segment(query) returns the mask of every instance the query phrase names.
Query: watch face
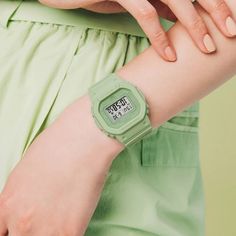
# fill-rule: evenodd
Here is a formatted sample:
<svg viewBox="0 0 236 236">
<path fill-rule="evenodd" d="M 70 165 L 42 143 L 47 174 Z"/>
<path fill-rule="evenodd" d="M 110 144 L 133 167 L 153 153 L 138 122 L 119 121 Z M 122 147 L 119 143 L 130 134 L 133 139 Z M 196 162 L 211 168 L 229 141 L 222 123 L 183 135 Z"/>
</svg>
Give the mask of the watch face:
<svg viewBox="0 0 236 236">
<path fill-rule="evenodd" d="M 106 126 L 114 130 L 118 133 L 123 131 L 124 130 L 129 128 L 133 125 L 135 125 L 141 112 L 141 106 L 143 106 L 143 101 L 140 101 L 140 98 L 135 95 L 132 91 L 126 88 L 119 88 L 119 89 L 115 91 L 110 95 L 101 101 L 99 105 L 99 112 L 102 118 L 103 122 L 105 122 Z M 144 113 L 143 116 L 145 115 Z"/>
<path fill-rule="evenodd" d="M 123 96 L 117 100 L 112 104 L 106 108 L 105 109 L 108 113 L 110 117 L 110 119 L 114 122 L 115 122 L 119 119 L 120 119 L 124 116 L 131 112 L 134 108 L 134 106 L 130 100 L 127 96 Z"/>
</svg>

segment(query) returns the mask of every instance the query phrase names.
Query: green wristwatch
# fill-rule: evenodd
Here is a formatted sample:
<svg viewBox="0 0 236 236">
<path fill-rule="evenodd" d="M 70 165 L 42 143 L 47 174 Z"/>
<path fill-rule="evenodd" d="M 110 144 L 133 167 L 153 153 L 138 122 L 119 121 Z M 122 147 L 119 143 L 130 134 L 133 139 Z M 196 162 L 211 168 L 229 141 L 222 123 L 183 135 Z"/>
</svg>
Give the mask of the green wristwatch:
<svg viewBox="0 0 236 236">
<path fill-rule="evenodd" d="M 96 123 L 100 129 L 104 132 L 110 137 L 116 138 L 118 140 L 126 146 L 131 145 L 141 140 L 146 135 L 151 133 L 152 127 L 148 115 L 148 106 L 145 100 L 145 98 L 141 91 L 132 84 L 120 78 L 114 72 L 102 80 L 95 84 L 89 89 L 89 93 L 92 103 L 92 113 Z"/>
</svg>

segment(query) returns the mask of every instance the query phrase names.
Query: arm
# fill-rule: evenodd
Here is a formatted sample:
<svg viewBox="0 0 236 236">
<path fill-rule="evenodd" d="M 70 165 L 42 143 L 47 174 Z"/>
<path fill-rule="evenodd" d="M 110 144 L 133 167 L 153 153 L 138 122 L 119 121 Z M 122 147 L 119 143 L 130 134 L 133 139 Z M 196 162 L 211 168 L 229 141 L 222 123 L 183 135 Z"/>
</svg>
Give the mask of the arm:
<svg viewBox="0 0 236 236">
<path fill-rule="evenodd" d="M 181 111 L 200 99 L 207 95 L 212 91 L 231 78 L 236 74 L 236 37 L 232 39 L 223 36 L 212 21 L 208 14 L 206 14 L 200 6 L 196 6 L 200 14 L 206 22 L 211 34 L 217 43 L 218 49 L 216 53 L 209 55 L 200 52 L 194 44 L 189 35 L 180 23 L 178 22 L 167 32 L 178 53 L 178 60 L 173 63 L 166 62 L 156 53 L 152 46 L 147 49 L 133 60 L 117 71 L 120 77 L 129 81 L 141 89 L 145 96 L 149 105 L 151 123 L 153 127 L 157 127 Z M 91 135 L 96 134 L 97 142 L 99 146 L 105 143 L 110 147 L 110 157 L 116 158 L 112 155 L 122 150 L 123 146 L 116 141 L 104 135 L 95 125 L 90 113 L 91 106 L 89 97 L 87 95 L 70 106 L 75 108 L 70 110 L 77 115 L 82 103 L 86 107 L 84 123 L 86 119 Z M 236 19 L 236 1 L 232 0 L 226 0 L 227 4 L 231 7 L 234 16 Z"/>
<path fill-rule="evenodd" d="M 87 95 L 73 103 L 58 117 L 54 123 L 40 134 L 28 149 L 23 159 L 11 174 L 0 198 L 0 235 L 5 235 L 6 231 L 17 234 L 30 232 L 31 235 L 38 234 L 42 235 L 49 234 L 57 230 L 72 235 L 83 235 L 94 211 L 103 187 L 106 175 L 113 160 L 123 148 L 121 144 L 102 133 L 96 126 L 90 112 L 91 103 Z M 218 45 L 217 53 L 210 55 L 205 55 L 198 50 L 182 26 L 178 23 L 167 33 L 178 51 L 178 61 L 174 63 L 165 62 L 158 56 L 152 46 L 118 71 L 119 75 L 137 85 L 144 93 L 150 106 L 150 119 L 155 128 L 195 101 L 201 98 L 226 81 L 236 72 L 236 39 L 229 39 L 222 36 L 209 17 L 202 10 L 197 8 L 206 21 L 211 33 Z M 227 0 L 228 3 L 236 16 L 236 0 Z M 44 224 L 45 220 L 55 223 Z M 16 190 L 15 186 L 20 186 Z"/>
<path fill-rule="evenodd" d="M 150 116 L 153 127 L 157 127 L 194 102 L 200 99 L 231 78 L 236 72 L 236 38 L 230 39 L 223 36 L 216 27 L 208 15 L 198 6 L 198 10 L 206 21 L 212 35 L 216 41 L 218 46 L 218 51 L 214 54 L 210 55 L 206 55 L 200 52 L 196 47 L 184 28 L 178 23 L 169 30 L 168 34 L 177 51 L 178 61 L 174 63 L 167 62 L 161 59 L 152 47 L 149 48 L 129 63 L 120 69 L 117 73 L 123 78 L 131 82 L 140 88 L 145 95 L 149 104 L 150 112 Z M 95 126 L 90 114 L 90 103 L 89 98 L 85 95 L 84 100 L 87 115 L 85 119 L 87 123 L 87 127 L 91 127 L 90 133 L 90 137 L 96 134 L 98 146 L 106 146 L 106 152 L 110 154 L 108 159 L 113 158 L 124 148 L 117 142 L 107 137 L 99 130 Z M 233 0 L 226 0 L 233 10 L 236 18 L 236 2 Z M 75 113 L 79 110 L 78 107 L 81 107 L 81 100 L 78 100 L 78 104 L 74 103 Z M 103 189 L 101 185 L 100 191 Z"/>
<path fill-rule="evenodd" d="M 119 70 L 118 74 L 123 78 L 128 80 L 139 87 L 144 93 L 150 106 L 151 112 L 151 119 L 154 126 L 158 126 L 169 119 L 177 113 L 208 94 L 213 90 L 232 77 L 236 72 L 236 38 L 232 39 L 228 39 L 221 34 L 215 26 L 207 14 L 204 13 L 202 9 L 197 8 L 205 20 L 209 28 L 211 34 L 215 40 L 218 48 L 217 52 L 208 56 L 199 52 L 182 26 L 178 23 L 167 33 L 177 51 L 178 59 L 175 63 L 169 63 L 161 60 L 151 47 L 137 57 L 131 62 Z M 236 1 L 232 0 L 226 1 L 234 11 L 234 15 L 236 18 Z"/>
<path fill-rule="evenodd" d="M 175 63 L 170 63 L 161 59 L 151 46 L 140 55 L 119 70 L 118 73 L 121 77 L 131 82 L 140 88 L 145 95 L 149 104 L 150 112 L 150 117 L 153 127 L 157 127 L 191 104 L 205 96 L 232 77 L 236 72 L 236 38 L 230 39 L 223 36 L 216 27 L 208 15 L 199 7 L 197 7 L 199 12 L 205 20 L 209 28 L 211 34 L 215 40 L 219 50 L 214 54 L 210 55 L 206 55 L 200 52 L 196 47 L 186 31 L 178 22 L 173 28 L 169 30 L 168 35 L 177 51 L 178 59 Z M 233 10 L 234 17 L 236 17 L 236 1 L 232 0 L 226 0 Z M 117 150 L 118 147 L 115 143 L 110 146 Z"/>
</svg>

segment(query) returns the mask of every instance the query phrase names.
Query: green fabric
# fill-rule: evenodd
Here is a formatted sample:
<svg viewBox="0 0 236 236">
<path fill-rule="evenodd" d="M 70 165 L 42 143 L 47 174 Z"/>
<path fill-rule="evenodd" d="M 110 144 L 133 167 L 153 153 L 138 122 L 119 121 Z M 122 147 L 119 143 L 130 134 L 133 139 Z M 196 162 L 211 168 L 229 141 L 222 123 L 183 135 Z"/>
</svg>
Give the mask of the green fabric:
<svg viewBox="0 0 236 236">
<path fill-rule="evenodd" d="M 24 152 L 39 133 L 49 125 L 73 101 L 87 92 L 90 86 L 121 67 L 149 46 L 148 38 L 140 35 L 140 29 L 133 19 L 127 14 L 117 14 L 116 16 L 100 15 L 96 22 L 98 14 L 80 10 L 69 11 L 43 7 L 35 1 L 25 1 L 20 6 L 18 1 L 0 1 L 0 138 L 0 192 L 3 187 L 8 175 L 21 158 Z M 198 102 L 165 123 L 149 137 L 141 141 L 131 148 L 123 151 L 112 164 L 100 201 L 91 221 L 85 236 L 200 236 L 204 235 L 204 198 L 201 173 L 199 161 L 198 132 Z M 166 29 L 172 25 L 166 21 L 161 21 Z M 47 15 L 46 20 L 42 18 Z M 81 20 L 77 20 L 77 15 Z"/>
</svg>

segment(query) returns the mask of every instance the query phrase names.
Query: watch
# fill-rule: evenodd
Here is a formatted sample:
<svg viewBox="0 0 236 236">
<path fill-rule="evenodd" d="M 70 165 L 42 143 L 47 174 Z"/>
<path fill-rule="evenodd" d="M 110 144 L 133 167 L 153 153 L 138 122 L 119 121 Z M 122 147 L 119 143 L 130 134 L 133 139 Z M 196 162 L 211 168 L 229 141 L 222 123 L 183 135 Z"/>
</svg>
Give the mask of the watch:
<svg viewBox="0 0 236 236">
<path fill-rule="evenodd" d="M 100 129 L 110 137 L 115 138 L 126 146 L 128 146 L 136 143 L 144 137 L 152 132 L 152 127 L 148 115 L 148 105 L 142 92 L 135 86 L 129 82 L 125 80 L 120 78 L 117 74 L 113 73 L 103 79 L 93 85 L 89 89 L 89 94 L 92 104 L 91 111 L 97 125 Z"/>
</svg>

